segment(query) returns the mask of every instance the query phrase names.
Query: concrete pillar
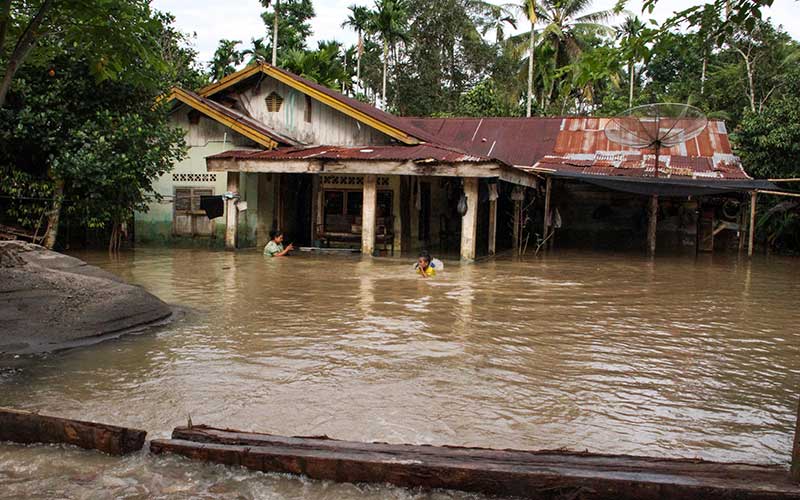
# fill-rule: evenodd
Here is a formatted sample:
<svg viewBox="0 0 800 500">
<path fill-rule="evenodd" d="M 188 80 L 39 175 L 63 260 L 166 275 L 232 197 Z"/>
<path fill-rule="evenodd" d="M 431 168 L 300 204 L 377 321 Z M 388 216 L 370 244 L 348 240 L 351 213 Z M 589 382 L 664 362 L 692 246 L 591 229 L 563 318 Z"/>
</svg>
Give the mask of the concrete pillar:
<svg viewBox="0 0 800 500">
<path fill-rule="evenodd" d="M 238 226 L 238 215 L 236 205 L 237 199 L 226 199 L 225 204 L 226 219 L 225 248 L 228 250 L 236 250 Z M 227 172 L 227 191 L 238 194 L 239 188 L 239 172 Z"/>
<path fill-rule="evenodd" d="M 656 247 L 657 218 L 658 208 L 658 195 L 651 195 L 649 202 L 648 235 L 647 233 L 647 251 L 649 256 L 652 257 L 655 255 Z"/>
<path fill-rule="evenodd" d="M 374 252 L 375 246 L 376 217 L 377 205 L 377 175 L 365 175 L 363 181 L 362 229 L 362 254 L 372 256 Z"/>
<path fill-rule="evenodd" d="M 757 191 L 751 192 L 750 215 L 749 227 L 748 246 L 748 257 L 752 257 L 754 252 L 755 221 L 756 217 L 757 195 Z"/>
<path fill-rule="evenodd" d="M 497 218 L 497 200 L 489 200 L 489 216 L 488 239 L 489 237 L 488 246 L 488 251 L 489 255 L 494 255 L 496 252 L 496 240 Z"/>
<path fill-rule="evenodd" d="M 551 200 L 552 182 L 552 178 L 548 176 L 546 180 L 546 186 L 544 208 L 543 237 L 543 241 L 547 241 L 550 232 L 550 228 L 552 220 L 551 213 Z M 545 243 L 545 248 L 547 245 Z"/>
<path fill-rule="evenodd" d="M 461 259 L 469 261 L 476 259 L 476 238 L 477 234 L 478 212 L 479 178 L 464 178 L 464 193 L 467 203 L 467 210 L 462 219 L 461 243 L 460 248 Z"/>
</svg>

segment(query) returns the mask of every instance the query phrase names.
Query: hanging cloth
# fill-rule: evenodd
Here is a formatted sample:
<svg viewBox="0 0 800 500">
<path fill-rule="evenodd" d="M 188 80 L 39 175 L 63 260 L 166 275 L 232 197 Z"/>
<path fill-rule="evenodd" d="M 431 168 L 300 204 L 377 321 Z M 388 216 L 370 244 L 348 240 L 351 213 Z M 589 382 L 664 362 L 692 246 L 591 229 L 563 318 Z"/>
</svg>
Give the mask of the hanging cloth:
<svg viewBox="0 0 800 500">
<path fill-rule="evenodd" d="M 213 196 L 200 196 L 200 208 L 205 211 L 208 219 L 212 219 L 220 217 L 224 214 L 224 202 L 222 196 L 217 195 Z"/>
<path fill-rule="evenodd" d="M 499 186 L 496 184 L 490 184 L 488 185 L 489 189 L 489 199 L 490 201 L 494 201 L 498 199 L 499 197 L 497 186 Z"/>
</svg>

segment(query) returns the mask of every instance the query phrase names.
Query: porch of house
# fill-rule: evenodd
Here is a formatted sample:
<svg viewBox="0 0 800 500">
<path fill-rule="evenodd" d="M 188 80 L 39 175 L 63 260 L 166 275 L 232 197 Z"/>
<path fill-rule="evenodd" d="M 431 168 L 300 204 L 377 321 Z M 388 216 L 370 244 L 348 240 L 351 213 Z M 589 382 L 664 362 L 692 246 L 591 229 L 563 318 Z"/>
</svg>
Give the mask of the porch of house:
<svg viewBox="0 0 800 500">
<path fill-rule="evenodd" d="M 514 247 L 513 228 L 517 226 L 510 194 L 515 187 L 532 188 L 536 186 L 536 176 L 500 165 L 421 165 L 410 162 L 376 162 L 360 161 L 319 164 L 316 160 L 303 162 L 245 161 L 233 159 L 206 159 L 209 171 L 227 173 L 227 192 L 238 193 L 239 198 L 226 201 L 226 249 L 264 247 L 272 230 L 280 230 L 297 247 L 352 249 L 366 255 L 390 255 L 409 254 L 425 249 L 440 255 L 456 255 L 467 261 Z M 458 204 L 464 195 L 466 211 L 462 216 Z"/>
</svg>

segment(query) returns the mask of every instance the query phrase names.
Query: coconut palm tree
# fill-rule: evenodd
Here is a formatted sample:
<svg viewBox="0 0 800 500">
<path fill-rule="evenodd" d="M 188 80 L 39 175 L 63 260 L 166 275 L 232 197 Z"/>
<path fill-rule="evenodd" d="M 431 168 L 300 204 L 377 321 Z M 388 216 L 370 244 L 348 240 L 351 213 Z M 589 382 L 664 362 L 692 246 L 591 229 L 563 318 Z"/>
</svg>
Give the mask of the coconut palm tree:
<svg viewBox="0 0 800 500">
<path fill-rule="evenodd" d="M 515 29 L 517 28 L 517 20 L 514 13 L 516 6 L 513 4 L 497 4 L 484 0 L 468 0 L 466 4 L 468 10 L 475 14 L 477 18 L 476 24 L 483 36 L 492 31 L 495 33 L 495 42 L 498 46 L 505 40 L 505 27 L 507 25 Z"/>
<path fill-rule="evenodd" d="M 368 29 L 370 21 L 370 11 L 367 7 L 354 4 L 348 7 L 350 11 L 346 20 L 342 23 L 342 27 L 349 27 L 356 31 L 358 36 L 358 41 L 356 59 L 356 81 L 361 88 L 361 57 L 363 53 L 363 35 Z"/>
<path fill-rule="evenodd" d="M 383 47 L 383 61 L 382 92 L 381 96 L 384 102 L 384 107 L 386 103 L 388 62 L 390 47 L 393 48 L 397 42 L 406 38 L 406 30 L 408 19 L 406 0 L 376 0 L 374 9 L 370 13 L 369 31 L 377 36 L 382 41 Z"/>
<path fill-rule="evenodd" d="M 526 116 L 531 117 L 532 110 L 533 90 L 535 43 L 535 25 L 537 21 L 536 0 L 524 0 L 522 7 L 531 27 L 529 35 L 528 60 L 527 96 L 526 105 Z"/>
<path fill-rule="evenodd" d="M 544 25 L 539 31 L 541 35 L 540 43 L 550 45 L 553 50 L 555 68 L 561 68 L 575 62 L 583 50 L 583 39 L 589 35 L 600 34 L 613 35 L 614 30 L 605 23 L 614 15 L 612 10 L 585 13 L 592 6 L 592 0 L 524 0 L 521 9 L 532 23 L 532 32 L 535 24 Z M 527 33 L 526 36 L 529 47 L 528 53 L 530 57 L 534 52 L 534 33 Z M 547 95 L 547 103 L 551 99 L 555 84 L 555 79 L 551 79 L 550 88 L 544 91 Z M 532 91 L 533 61 L 529 61 L 529 71 L 530 91 Z"/>
</svg>

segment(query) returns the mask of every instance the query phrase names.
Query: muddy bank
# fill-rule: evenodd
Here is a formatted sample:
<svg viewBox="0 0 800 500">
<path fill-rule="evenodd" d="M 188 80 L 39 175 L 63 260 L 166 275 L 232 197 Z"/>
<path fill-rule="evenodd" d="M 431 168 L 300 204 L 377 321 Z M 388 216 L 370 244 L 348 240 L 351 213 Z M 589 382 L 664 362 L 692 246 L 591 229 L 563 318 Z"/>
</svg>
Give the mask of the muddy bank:
<svg viewBox="0 0 800 500">
<path fill-rule="evenodd" d="M 167 304 L 139 287 L 127 284 L 112 274 L 75 258 L 47 250 L 41 246 L 16 241 L 0 242 L 0 353 L 32 353 L 49 351 L 98 341 L 167 320 L 173 312 Z"/>
</svg>

